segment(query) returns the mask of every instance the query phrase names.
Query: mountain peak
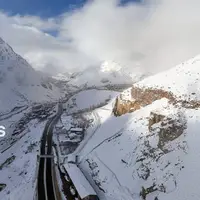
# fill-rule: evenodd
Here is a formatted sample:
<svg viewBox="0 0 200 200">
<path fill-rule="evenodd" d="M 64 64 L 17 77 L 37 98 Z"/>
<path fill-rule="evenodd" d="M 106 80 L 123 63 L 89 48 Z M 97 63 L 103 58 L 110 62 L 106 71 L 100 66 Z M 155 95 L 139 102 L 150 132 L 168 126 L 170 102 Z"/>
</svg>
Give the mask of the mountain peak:
<svg viewBox="0 0 200 200">
<path fill-rule="evenodd" d="M 100 66 L 102 72 L 106 72 L 119 71 L 122 69 L 122 66 L 119 64 L 115 62 L 110 60 L 111 61 L 105 61 L 101 64 L 101 68 Z"/>
</svg>

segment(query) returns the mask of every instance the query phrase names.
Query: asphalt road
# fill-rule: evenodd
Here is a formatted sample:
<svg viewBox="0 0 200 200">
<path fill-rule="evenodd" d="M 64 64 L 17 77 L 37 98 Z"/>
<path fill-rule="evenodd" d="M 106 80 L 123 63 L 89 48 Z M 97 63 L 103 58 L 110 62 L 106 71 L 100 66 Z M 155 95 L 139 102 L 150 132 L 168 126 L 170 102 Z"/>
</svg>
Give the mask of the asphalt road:
<svg viewBox="0 0 200 200">
<path fill-rule="evenodd" d="M 52 155 L 52 143 L 53 129 L 55 124 L 56 124 L 60 117 L 62 113 L 62 104 L 60 103 L 59 102 L 57 114 L 51 118 L 47 123 L 45 127 L 41 141 L 40 154 L 39 168 L 38 177 L 38 183 L 37 188 L 38 200 L 57 200 L 55 189 L 53 172 L 54 168 L 54 161 Z"/>
</svg>

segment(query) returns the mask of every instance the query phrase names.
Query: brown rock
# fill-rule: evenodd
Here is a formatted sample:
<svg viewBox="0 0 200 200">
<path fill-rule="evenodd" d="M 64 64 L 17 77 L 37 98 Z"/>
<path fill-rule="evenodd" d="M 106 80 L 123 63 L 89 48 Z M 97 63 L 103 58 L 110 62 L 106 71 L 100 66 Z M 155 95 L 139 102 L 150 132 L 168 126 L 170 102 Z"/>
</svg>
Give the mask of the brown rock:
<svg viewBox="0 0 200 200">
<path fill-rule="evenodd" d="M 178 104 L 185 108 L 188 108 L 195 109 L 200 107 L 200 101 L 188 100 L 190 101 L 182 100 L 177 100 L 177 99 L 171 92 L 165 91 L 161 89 L 145 88 L 141 88 L 133 86 L 131 90 L 131 95 L 133 99 L 132 101 L 130 100 L 124 100 L 122 95 L 121 95 L 118 97 L 117 97 L 114 108 L 113 107 L 113 112 L 115 116 L 120 116 L 127 113 L 133 112 L 141 108 L 142 107 L 146 106 L 157 100 L 164 98 L 166 98 L 170 101 L 169 102 L 175 105 Z"/>
<path fill-rule="evenodd" d="M 134 101 L 123 101 L 119 98 L 121 97 L 117 97 L 114 108 L 113 107 L 113 112 L 115 116 L 120 116 L 124 114 L 132 112 L 141 108 L 138 102 Z"/>
<path fill-rule="evenodd" d="M 162 123 L 159 132 L 159 138 L 158 147 L 164 151 L 165 151 L 164 147 L 167 142 L 175 140 L 177 138 L 183 134 L 187 126 L 186 122 L 183 118 L 183 116 L 179 116 L 179 118 L 177 119 L 170 119 L 168 118 L 164 119 L 166 125 L 162 126 Z"/>
<path fill-rule="evenodd" d="M 154 112 L 151 112 L 150 115 L 148 129 L 149 127 L 149 132 L 151 129 L 152 125 L 153 125 L 160 122 L 161 121 L 165 118 L 165 116 Z"/>
</svg>

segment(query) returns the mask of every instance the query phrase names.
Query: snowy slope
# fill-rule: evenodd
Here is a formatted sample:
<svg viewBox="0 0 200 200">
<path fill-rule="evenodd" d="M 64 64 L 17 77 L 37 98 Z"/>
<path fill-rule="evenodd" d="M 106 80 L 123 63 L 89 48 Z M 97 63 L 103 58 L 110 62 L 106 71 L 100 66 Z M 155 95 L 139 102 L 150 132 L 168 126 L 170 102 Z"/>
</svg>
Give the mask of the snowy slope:
<svg viewBox="0 0 200 200">
<path fill-rule="evenodd" d="M 141 79 L 143 77 L 143 73 L 135 71 L 134 73 L 129 71 L 127 68 L 121 66 L 113 61 L 105 61 L 99 66 L 88 67 L 88 68 L 83 71 L 75 73 L 70 74 L 70 73 L 63 74 L 59 74 L 53 78 L 60 80 L 64 80 L 69 81 L 68 83 L 72 85 L 80 86 L 87 85 L 88 87 L 95 86 L 100 86 L 112 84 L 132 84 L 137 81 Z"/>
<path fill-rule="evenodd" d="M 14 106 L 18 106 L 26 104 L 37 101 L 46 101 L 52 98 L 56 98 L 60 95 L 59 90 L 52 84 L 47 82 L 45 77 L 44 77 L 39 73 L 34 70 L 23 58 L 15 53 L 11 47 L 7 44 L 0 38 L 0 89 L 1 93 L 0 98 L 0 111 L 4 111 L 13 108 Z"/>
<path fill-rule="evenodd" d="M 145 79 L 137 84 L 135 84 L 135 86 L 144 87 L 161 89 L 167 91 L 172 92 L 178 99 L 187 100 L 200 100 L 200 56 L 191 59 L 169 70 L 155 75 Z"/>
<path fill-rule="evenodd" d="M 144 199 L 149 200 L 166 200 L 173 199 L 180 200 L 187 199 L 200 200 L 200 188 L 199 183 L 200 177 L 199 173 L 200 165 L 200 152 L 199 148 L 200 138 L 199 134 L 200 124 L 200 105 L 198 104 L 200 92 L 199 87 L 200 59 L 197 57 L 172 69 L 145 79 L 135 84 L 133 88 L 139 87 L 145 93 L 149 88 L 153 90 L 157 99 L 153 98 L 152 102 L 137 108 L 134 112 L 125 114 L 119 117 L 115 117 L 110 108 L 114 108 L 111 103 L 104 108 L 98 108 L 96 112 L 101 120 L 101 124 L 91 139 L 80 153 L 80 167 L 92 184 L 99 195 L 101 200 L 140 200 Z M 134 101 L 139 97 L 131 95 L 132 89 L 129 89 L 120 96 L 125 98 L 124 105 L 128 101 Z M 172 94 L 174 98 L 173 101 L 166 96 L 162 97 L 156 91 L 160 92 L 162 90 Z M 188 100 L 188 104 L 193 104 L 196 102 L 195 106 L 185 106 L 184 100 Z"/>
<path fill-rule="evenodd" d="M 109 102 L 112 98 L 116 97 L 119 93 L 120 92 L 111 91 L 107 90 L 89 89 L 91 90 L 87 90 L 81 91 L 70 98 L 67 102 L 65 106 L 69 113 L 76 112 L 89 109 L 94 110 L 91 108 L 96 107 L 101 107 Z"/>
<path fill-rule="evenodd" d="M 0 125 L 5 126 L 5 131 L 6 133 L 4 137 L 0 137 L 0 199 L 4 200 L 9 199 L 9 200 L 20 199 L 33 199 L 36 178 L 37 162 L 37 156 L 39 149 L 39 143 L 45 124 L 45 119 L 52 115 L 54 107 L 52 100 L 57 100 L 60 96 L 60 89 L 56 87 L 56 86 L 40 73 L 36 72 L 23 58 L 15 53 L 11 47 L 0 38 L 0 116 Z M 29 106 L 34 102 L 39 102 L 40 110 L 35 110 L 33 105 Z M 49 103 L 44 104 L 47 100 Z"/>
</svg>

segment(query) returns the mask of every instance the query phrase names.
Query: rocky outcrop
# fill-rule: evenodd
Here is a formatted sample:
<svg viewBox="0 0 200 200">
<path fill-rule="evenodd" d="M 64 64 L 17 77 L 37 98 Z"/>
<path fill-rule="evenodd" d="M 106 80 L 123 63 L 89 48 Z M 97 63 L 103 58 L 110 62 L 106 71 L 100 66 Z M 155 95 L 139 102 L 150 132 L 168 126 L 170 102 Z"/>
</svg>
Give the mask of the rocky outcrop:
<svg viewBox="0 0 200 200">
<path fill-rule="evenodd" d="M 151 112 L 150 115 L 148 129 L 149 127 L 149 131 L 151 131 L 152 126 L 157 123 L 158 123 L 164 119 L 166 117 L 163 115 L 155 112 Z"/>
<path fill-rule="evenodd" d="M 160 99 L 165 98 L 169 99 L 171 101 L 175 101 L 175 98 L 172 93 L 159 89 L 145 88 L 141 88 L 135 87 L 133 86 L 131 90 L 131 94 L 132 98 L 134 98 L 141 106 L 145 106 L 150 104 L 155 101 Z"/>
<path fill-rule="evenodd" d="M 123 94 L 117 97 L 116 100 L 115 105 L 113 109 L 113 112 L 115 116 L 120 116 L 127 113 L 133 112 L 145 106 L 150 104 L 155 101 L 163 98 L 167 98 L 171 101 L 174 101 L 175 99 L 171 93 L 162 90 L 150 89 L 143 89 L 135 87 L 132 87 L 129 91 L 131 94 L 131 98 L 128 99 L 124 98 L 125 94 L 124 96 Z"/>
<path fill-rule="evenodd" d="M 137 102 L 128 100 L 124 101 L 119 97 L 117 97 L 116 100 L 115 105 L 113 109 L 113 112 L 115 116 L 120 116 L 124 114 L 132 112 L 141 108 L 140 104 Z"/>
<path fill-rule="evenodd" d="M 165 152 L 167 152 L 169 151 L 165 149 L 165 144 L 169 142 L 174 140 L 182 135 L 187 126 L 186 127 L 186 122 L 183 118 L 183 116 L 179 116 L 179 114 L 176 119 L 168 118 L 168 117 L 163 120 L 159 129 L 159 137 L 158 148 L 159 148 Z"/>
<path fill-rule="evenodd" d="M 178 104 L 185 108 L 195 109 L 200 107 L 200 101 L 196 101 L 192 100 L 191 101 L 181 100 L 179 99 L 170 92 L 159 89 L 145 88 L 141 88 L 133 86 L 129 91 L 131 96 L 131 98 L 126 99 L 126 95 L 122 94 L 116 98 L 116 101 L 113 110 L 114 115 L 116 116 L 120 116 L 127 113 L 133 112 L 143 107 L 153 103 L 154 101 L 159 100 L 163 98 L 167 98 L 171 104 L 176 105 Z"/>
<path fill-rule="evenodd" d="M 160 148 L 163 152 L 167 153 L 169 151 L 165 148 L 165 144 L 166 144 L 169 142 L 174 140 L 183 134 L 185 129 L 187 128 L 186 120 L 184 114 L 185 113 L 177 113 L 171 116 L 165 116 L 157 113 L 151 112 L 151 115 L 149 121 L 149 131 L 153 133 L 158 134 L 158 138 L 159 138 L 157 147 Z"/>
</svg>

